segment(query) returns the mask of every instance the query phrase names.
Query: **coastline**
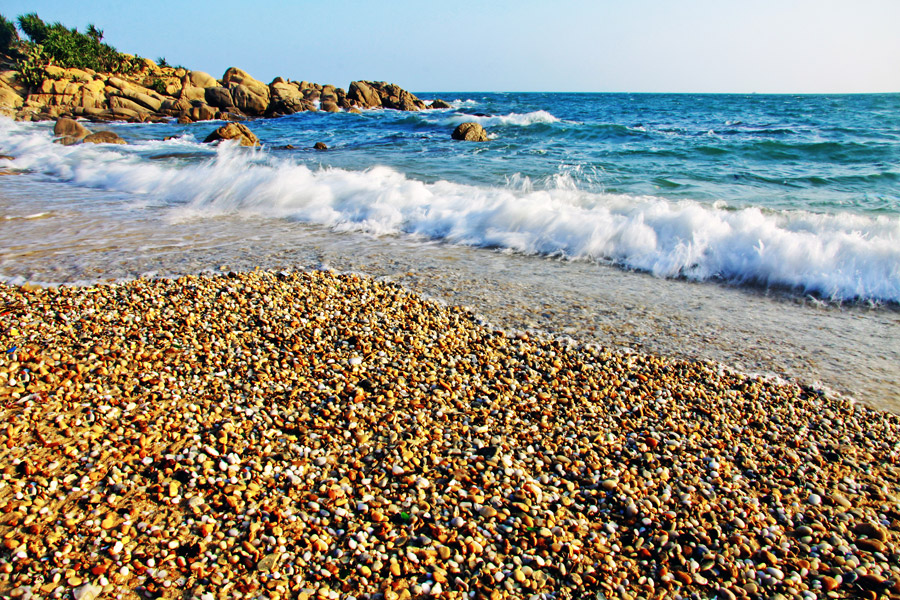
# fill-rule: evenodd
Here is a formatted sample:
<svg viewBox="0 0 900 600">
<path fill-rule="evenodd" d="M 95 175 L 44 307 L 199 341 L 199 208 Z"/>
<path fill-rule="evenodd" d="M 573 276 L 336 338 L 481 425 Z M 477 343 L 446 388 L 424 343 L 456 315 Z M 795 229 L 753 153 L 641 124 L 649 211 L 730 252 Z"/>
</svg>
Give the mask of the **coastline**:
<svg viewBox="0 0 900 600">
<path fill-rule="evenodd" d="M 786 383 L 743 375 L 715 363 L 682 361 L 490 330 L 462 309 L 439 306 L 397 285 L 328 272 L 278 273 L 260 271 L 226 276 L 147 280 L 83 288 L 23 289 L 0 284 L 4 458 L 0 593 L 60 597 L 65 593 L 205 597 L 226 596 L 395 598 L 438 593 L 450 599 L 471 591 L 486 597 L 579 597 L 587 591 L 622 597 L 757 596 L 838 597 L 900 592 L 900 571 L 893 560 L 900 523 L 897 458 L 900 418 Z"/>
</svg>

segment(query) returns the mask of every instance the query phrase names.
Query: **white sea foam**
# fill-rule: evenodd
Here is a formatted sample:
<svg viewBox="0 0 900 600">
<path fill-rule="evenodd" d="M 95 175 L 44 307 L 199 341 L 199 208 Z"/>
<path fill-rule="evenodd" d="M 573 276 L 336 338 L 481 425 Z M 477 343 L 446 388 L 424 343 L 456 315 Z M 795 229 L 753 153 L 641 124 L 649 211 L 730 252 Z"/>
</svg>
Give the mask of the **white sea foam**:
<svg viewBox="0 0 900 600">
<path fill-rule="evenodd" d="M 547 124 L 560 122 L 560 119 L 545 110 L 540 110 L 527 113 L 511 113 L 504 115 L 495 115 L 485 116 L 466 114 L 458 114 L 451 116 L 448 120 L 449 123 L 458 124 L 469 121 L 477 122 L 485 127 L 498 126 L 528 126 L 536 124 Z"/>
<path fill-rule="evenodd" d="M 382 234 L 411 234 L 458 244 L 507 249 L 523 253 L 563 257 L 578 260 L 605 260 L 660 276 L 784 286 L 836 299 L 867 299 L 900 302 L 900 218 L 851 215 L 825 215 L 799 211 L 765 212 L 757 208 L 734 210 L 689 201 L 671 201 L 655 197 L 588 193 L 579 189 L 571 178 L 563 174 L 537 186 L 525 178 L 512 178 L 508 186 L 482 187 L 442 181 L 423 183 L 385 166 L 358 172 L 334 168 L 314 169 L 255 151 L 224 145 L 215 149 L 174 139 L 175 150 L 189 145 L 194 152 L 209 153 L 211 158 L 177 166 L 144 158 L 141 153 L 161 150 L 160 141 L 136 146 L 58 146 L 45 134 L 0 120 L 0 151 L 17 156 L 12 165 L 85 187 L 122 192 L 132 195 L 136 209 L 144 204 L 165 205 L 172 222 L 229 215 L 301 220 L 333 228 Z"/>
</svg>

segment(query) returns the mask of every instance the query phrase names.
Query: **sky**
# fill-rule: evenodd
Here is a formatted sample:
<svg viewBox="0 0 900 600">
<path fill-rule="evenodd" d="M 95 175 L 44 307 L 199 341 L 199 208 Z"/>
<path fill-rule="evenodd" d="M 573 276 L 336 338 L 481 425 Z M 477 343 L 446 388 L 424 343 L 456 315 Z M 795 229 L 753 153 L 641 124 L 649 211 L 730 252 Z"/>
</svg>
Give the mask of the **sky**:
<svg viewBox="0 0 900 600">
<path fill-rule="evenodd" d="M 105 32 L 104 41 L 123 51 L 220 76 L 232 65 L 267 83 L 277 76 L 345 87 L 357 79 L 390 81 L 414 92 L 493 91 L 732 93 L 847 93 L 900 92 L 900 0 L 555 0 L 452 0 L 433 2 L 405 0 L 305 0 L 285 1 L 247 0 L 123 2 L 119 0 L 2 0 L 0 14 L 9 19 L 34 11 L 47 22 L 59 21 L 82 32 L 90 22 Z"/>
</svg>

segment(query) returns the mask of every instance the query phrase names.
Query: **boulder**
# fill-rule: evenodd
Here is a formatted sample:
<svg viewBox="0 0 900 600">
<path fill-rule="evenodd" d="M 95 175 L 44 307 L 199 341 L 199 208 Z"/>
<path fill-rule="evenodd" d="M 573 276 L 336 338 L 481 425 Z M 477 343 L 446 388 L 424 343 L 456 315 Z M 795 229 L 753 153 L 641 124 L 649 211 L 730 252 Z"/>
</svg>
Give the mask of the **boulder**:
<svg viewBox="0 0 900 600">
<path fill-rule="evenodd" d="M 51 79 L 69 81 L 88 82 L 94 80 L 93 71 L 83 70 L 75 68 L 70 68 L 66 69 L 53 65 L 47 65 L 44 70 Z"/>
<path fill-rule="evenodd" d="M 341 110 L 337 103 L 333 101 L 324 101 L 320 103 L 319 109 L 322 111 L 333 113 L 341 112 Z"/>
<path fill-rule="evenodd" d="M 186 99 L 182 98 L 178 99 L 171 98 L 163 102 L 161 106 L 160 111 L 171 116 L 176 116 L 192 108 L 192 103 Z"/>
<path fill-rule="evenodd" d="M 204 143 L 211 143 L 226 140 L 237 140 L 243 146 L 260 146 L 259 140 L 245 125 L 238 123 L 229 123 L 213 131 L 204 141 Z"/>
<path fill-rule="evenodd" d="M 367 108 L 379 108 L 382 106 L 381 97 L 375 89 L 365 81 L 355 81 L 350 84 L 347 96 L 351 101 L 354 101 L 361 106 Z"/>
<path fill-rule="evenodd" d="M 117 106 L 114 102 L 110 101 L 110 112 L 114 114 L 117 117 L 132 122 L 142 122 L 146 116 L 146 112 L 132 110 L 123 106 Z M 118 101 L 123 99 L 117 98 Z"/>
<path fill-rule="evenodd" d="M 124 80 L 117 77 L 109 77 L 107 81 L 107 92 L 110 97 L 117 96 L 128 100 L 140 106 L 144 110 L 155 112 L 159 111 L 162 102 L 166 100 L 166 97 L 153 90 Z"/>
<path fill-rule="evenodd" d="M 244 113 L 251 115 L 261 115 L 265 113 L 269 105 L 269 96 L 267 91 L 265 96 L 258 94 L 246 85 L 241 84 L 231 83 L 229 87 L 235 106 Z"/>
<path fill-rule="evenodd" d="M 328 146 L 323 142 L 316 142 L 314 146 L 314 149 L 319 151 L 323 151 L 328 150 Z"/>
<path fill-rule="evenodd" d="M 451 137 L 456 140 L 480 142 L 488 141 L 487 133 L 479 123 L 475 122 L 466 122 L 459 125 L 453 132 Z"/>
<path fill-rule="evenodd" d="M 229 89 L 221 86 L 206 88 L 205 91 L 205 100 L 207 104 L 222 109 L 230 109 L 235 106 Z"/>
<path fill-rule="evenodd" d="M 186 76 L 190 85 L 194 87 L 204 88 L 215 87 L 219 85 L 218 81 L 213 77 L 207 73 L 200 71 L 191 71 Z"/>
<path fill-rule="evenodd" d="M 28 95 L 29 87 L 19 79 L 19 72 L 14 70 L 4 70 L 0 72 L 0 87 L 6 87 L 13 90 L 16 93 L 23 98 Z"/>
<path fill-rule="evenodd" d="M 110 108 L 114 111 L 121 109 L 127 110 L 138 115 L 148 113 L 146 107 L 122 96 L 116 95 L 110 95 L 109 100 Z"/>
<path fill-rule="evenodd" d="M 215 119 L 219 111 L 210 105 L 202 104 L 201 105 L 193 107 L 186 114 L 193 121 L 203 121 Z"/>
<path fill-rule="evenodd" d="M 250 89 L 254 93 L 259 95 L 268 97 L 269 89 L 267 85 L 254 78 L 242 70 L 234 67 L 227 70 L 223 76 L 222 83 L 225 86 L 235 83 L 243 85 Z"/>
<path fill-rule="evenodd" d="M 80 96 L 76 93 L 76 104 L 81 107 L 86 108 L 104 108 L 108 106 L 108 98 L 105 92 L 105 86 L 101 80 L 91 80 L 93 81 L 83 83 L 80 92 Z"/>
<path fill-rule="evenodd" d="M 450 104 L 440 99 L 434 99 L 429 106 L 430 109 L 448 109 L 453 107 Z"/>
<path fill-rule="evenodd" d="M 309 110 L 313 107 L 304 97 L 297 84 L 286 82 L 278 78 L 270 84 L 270 102 L 267 111 L 267 116 L 276 116 L 292 114 L 303 111 Z"/>
<path fill-rule="evenodd" d="M 91 133 L 88 129 L 73 119 L 69 118 L 59 118 L 54 127 L 54 136 L 62 138 L 73 138 L 76 140 L 81 140 Z"/>
<path fill-rule="evenodd" d="M 328 85 L 324 85 L 320 93 L 320 97 L 321 101 L 325 101 L 336 102 L 338 98 L 334 86 Z"/>
<path fill-rule="evenodd" d="M 114 144 L 119 144 L 123 145 L 128 143 L 115 133 L 110 131 L 100 131 L 90 134 L 83 138 L 83 143 L 88 143 L 101 144 L 105 143 Z"/>
<path fill-rule="evenodd" d="M 192 102 L 196 100 L 205 101 L 205 88 L 193 85 L 190 81 L 189 77 L 185 76 L 182 81 L 182 87 L 178 97 Z M 216 87 L 217 85 L 214 81 L 214 85 L 209 87 Z"/>
<path fill-rule="evenodd" d="M 229 88 L 232 94 L 235 106 L 245 113 L 256 115 L 262 115 L 268 107 L 270 100 L 270 93 L 269 86 L 259 81 L 240 69 L 232 67 L 225 72 L 222 79 L 223 85 Z"/>
<path fill-rule="evenodd" d="M 0 82 L 0 109 L 16 110 L 24 105 L 25 99 L 17 93 L 11 88 Z"/>
</svg>

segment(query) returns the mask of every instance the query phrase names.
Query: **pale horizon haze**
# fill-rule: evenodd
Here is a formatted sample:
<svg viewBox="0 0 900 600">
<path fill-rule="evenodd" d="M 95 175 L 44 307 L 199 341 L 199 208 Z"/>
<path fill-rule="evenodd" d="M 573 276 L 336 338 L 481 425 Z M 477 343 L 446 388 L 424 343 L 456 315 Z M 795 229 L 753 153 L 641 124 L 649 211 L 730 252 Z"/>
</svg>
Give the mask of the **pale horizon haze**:
<svg viewBox="0 0 900 600">
<path fill-rule="evenodd" d="M 123 51 L 220 76 L 233 65 L 268 83 L 277 76 L 345 87 L 354 79 L 386 80 L 416 92 L 536 91 L 555 92 L 780 93 L 900 93 L 900 0 L 761 0 L 753 2 L 634 0 L 562 0 L 553 4 L 534 0 L 428 3 L 401 0 L 376 4 L 352 0 L 305 2 L 182 2 L 126 3 L 107 1 L 5 0 L 0 11 L 8 20 L 35 11 L 45 22 L 59 21 L 82 32 L 91 23 L 104 31 L 104 41 Z"/>
</svg>

